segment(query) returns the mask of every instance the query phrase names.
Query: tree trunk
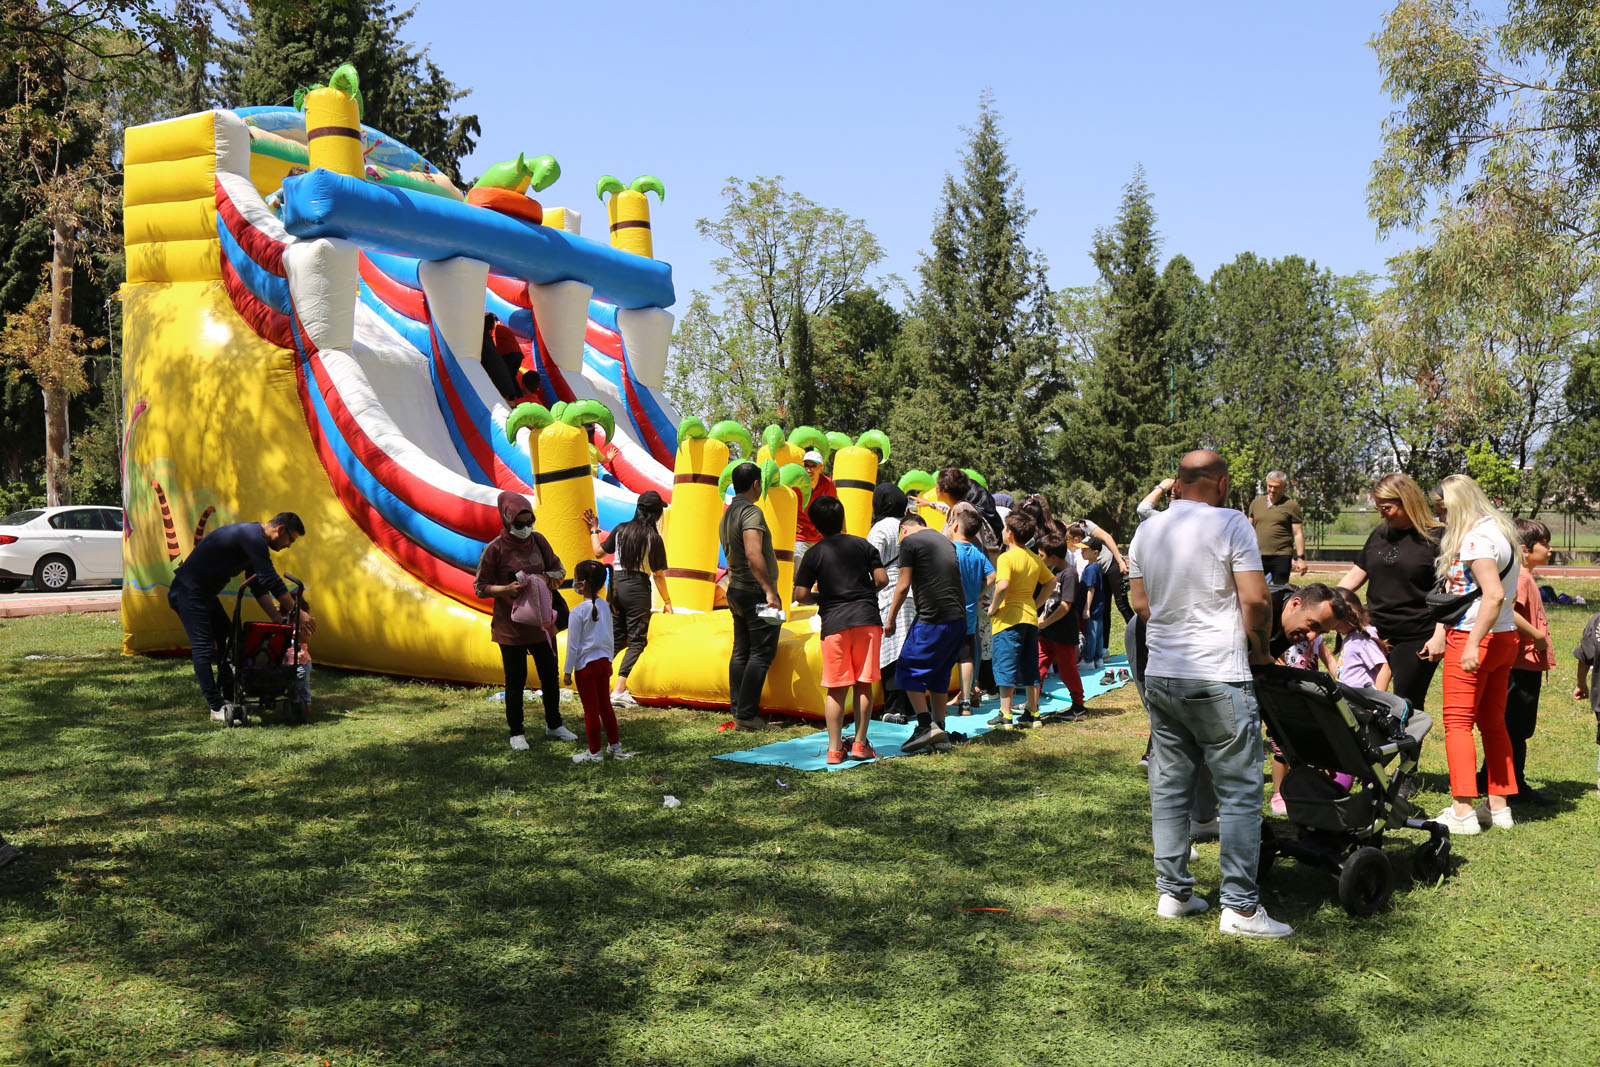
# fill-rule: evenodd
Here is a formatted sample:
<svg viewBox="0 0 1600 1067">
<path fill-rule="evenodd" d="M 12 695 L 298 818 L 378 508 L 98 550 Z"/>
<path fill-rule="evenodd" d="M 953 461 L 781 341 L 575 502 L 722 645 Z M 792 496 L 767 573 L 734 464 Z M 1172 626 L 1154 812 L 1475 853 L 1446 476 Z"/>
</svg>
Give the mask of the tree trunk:
<svg viewBox="0 0 1600 1067">
<path fill-rule="evenodd" d="M 43 386 L 46 446 L 45 477 L 48 506 L 58 506 L 71 504 L 69 395 L 58 379 Z M 76 234 L 73 226 L 67 220 L 58 220 L 53 231 L 53 254 L 50 273 L 51 291 L 50 343 L 54 346 L 66 343 L 65 331 L 71 325 Z"/>
</svg>

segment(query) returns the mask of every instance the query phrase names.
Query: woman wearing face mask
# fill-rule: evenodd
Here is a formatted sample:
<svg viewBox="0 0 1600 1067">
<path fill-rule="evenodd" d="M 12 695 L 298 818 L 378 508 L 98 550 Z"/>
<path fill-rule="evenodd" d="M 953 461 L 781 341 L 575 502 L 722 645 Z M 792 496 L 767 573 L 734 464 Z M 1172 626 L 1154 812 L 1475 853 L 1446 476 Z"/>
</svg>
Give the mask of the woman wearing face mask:
<svg viewBox="0 0 1600 1067">
<path fill-rule="evenodd" d="M 498 506 L 505 532 L 487 544 L 481 556 L 474 583 L 475 596 L 493 600 L 491 639 L 500 646 L 505 675 L 505 708 L 512 749 L 526 750 L 528 746 L 524 731 L 523 696 L 528 674 L 527 658 L 532 657 L 540 679 L 546 721 L 545 738 L 572 741 L 577 737 L 563 725 L 559 707 L 561 692 L 555 645 L 555 629 L 516 622 L 512 617 L 512 606 L 531 581 L 546 581 L 554 598 L 566 572 L 547 539 L 533 529 L 535 520 L 530 501 L 519 493 L 506 491 L 499 493 Z"/>
</svg>

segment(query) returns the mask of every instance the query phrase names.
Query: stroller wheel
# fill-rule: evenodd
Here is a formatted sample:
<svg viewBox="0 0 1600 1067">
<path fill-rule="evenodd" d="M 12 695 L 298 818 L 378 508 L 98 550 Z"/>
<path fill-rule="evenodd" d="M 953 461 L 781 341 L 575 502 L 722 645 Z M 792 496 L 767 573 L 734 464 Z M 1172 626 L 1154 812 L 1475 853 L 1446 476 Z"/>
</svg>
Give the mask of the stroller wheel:
<svg viewBox="0 0 1600 1067">
<path fill-rule="evenodd" d="M 1343 864 L 1340 870 L 1338 885 L 1338 895 L 1341 904 L 1350 915 L 1360 917 L 1372 915 L 1386 906 L 1392 893 L 1392 879 L 1390 862 L 1386 854 L 1377 848 L 1364 847 L 1356 850 Z"/>
<path fill-rule="evenodd" d="M 1436 885 L 1448 876 L 1451 856 L 1451 844 L 1449 836 L 1442 836 L 1423 843 L 1416 848 L 1412 858 L 1413 876 L 1418 883 L 1429 886 Z"/>
</svg>

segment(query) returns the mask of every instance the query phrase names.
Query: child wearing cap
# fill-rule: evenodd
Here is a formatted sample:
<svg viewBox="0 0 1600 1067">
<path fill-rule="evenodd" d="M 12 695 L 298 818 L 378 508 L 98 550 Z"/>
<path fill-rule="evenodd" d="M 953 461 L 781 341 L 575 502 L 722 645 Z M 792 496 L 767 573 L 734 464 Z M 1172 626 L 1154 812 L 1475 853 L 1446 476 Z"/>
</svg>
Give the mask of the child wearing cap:
<svg viewBox="0 0 1600 1067">
<path fill-rule="evenodd" d="M 818 451 L 810 450 L 805 453 L 802 462 L 810 478 L 811 486 L 810 500 L 814 502 L 820 497 L 838 498 L 834 481 L 824 472 L 824 459 Z M 807 551 L 820 541 L 822 536 L 809 516 L 807 506 L 797 506 L 796 537 L 793 560 L 797 569 Z M 800 491 L 795 489 L 796 496 L 800 497 Z"/>
</svg>

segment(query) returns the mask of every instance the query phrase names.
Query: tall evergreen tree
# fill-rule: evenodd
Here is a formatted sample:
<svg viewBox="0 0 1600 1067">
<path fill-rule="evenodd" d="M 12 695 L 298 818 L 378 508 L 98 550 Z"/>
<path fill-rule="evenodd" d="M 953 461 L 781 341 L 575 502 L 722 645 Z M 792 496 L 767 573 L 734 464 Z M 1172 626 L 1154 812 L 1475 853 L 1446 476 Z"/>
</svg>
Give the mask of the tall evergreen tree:
<svg viewBox="0 0 1600 1067">
<path fill-rule="evenodd" d="M 455 114 L 451 108 L 470 93 L 447 80 L 424 48 L 419 50 L 402 40 L 401 32 L 411 16 L 411 9 L 397 12 L 387 0 L 327 0 L 316 16 L 309 18 L 283 8 L 254 3 L 229 9 L 229 22 L 235 37 L 220 43 L 217 53 L 220 69 L 217 90 L 218 102 L 225 106 L 290 105 L 298 88 L 324 83 L 339 64 L 351 63 L 359 73 L 365 106 L 362 121 L 416 150 L 453 180 L 460 182 L 459 162 L 473 150 L 480 127 L 476 114 Z"/>
<path fill-rule="evenodd" d="M 812 336 L 810 316 L 802 305 L 796 305 L 790 337 L 789 393 L 784 414 L 790 426 L 814 424 L 817 412 L 816 354 Z"/>
<path fill-rule="evenodd" d="M 845 432 L 853 437 L 870 428 L 887 428 L 901 374 L 897 373 L 897 357 L 902 341 L 904 317 L 873 288 L 856 289 L 826 309 L 817 321 L 815 333 L 816 425 L 825 430 Z"/>
<path fill-rule="evenodd" d="M 1177 457 L 1193 443 L 1186 425 L 1192 413 L 1194 384 L 1202 357 L 1203 287 L 1186 257 L 1175 257 L 1164 269 L 1159 266 L 1160 242 L 1150 193 L 1140 167 L 1126 188 L 1116 223 L 1096 233 L 1091 255 L 1105 289 L 1105 327 L 1095 341 L 1095 360 L 1084 381 L 1082 411 L 1088 425 L 1085 447 L 1068 457 L 1079 480 L 1078 502 L 1119 531 L 1126 528 L 1134 505 L 1152 479 L 1170 472 Z"/>
<path fill-rule="evenodd" d="M 995 487 L 1034 488 L 1049 480 L 1039 440 L 1060 432 L 1047 416 L 1063 383 L 1055 324 L 1042 256 L 1024 245 L 1026 224 L 1032 216 L 1009 158 L 990 95 L 980 101 L 978 124 L 969 134 L 959 177 L 946 175 L 942 204 L 931 239 L 932 249 L 918 265 L 922 285 L 915 308 L 927 326 L 927 350 L 913 367 L 892 421 L 891 436 L 904 462 L 933 468 L 952 464 L 981 470 Z"/>
</svg>

